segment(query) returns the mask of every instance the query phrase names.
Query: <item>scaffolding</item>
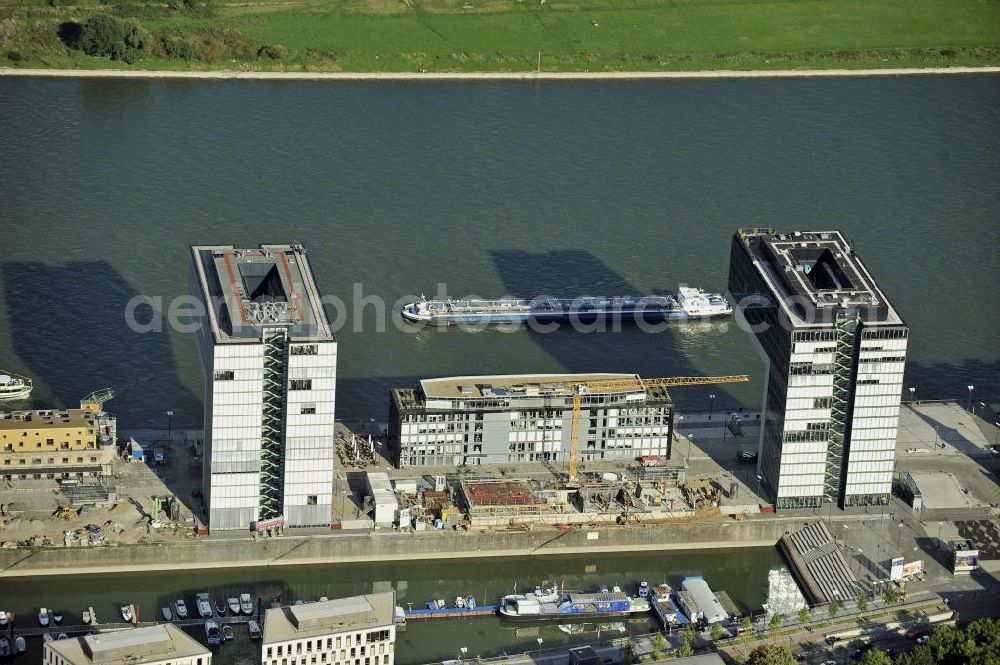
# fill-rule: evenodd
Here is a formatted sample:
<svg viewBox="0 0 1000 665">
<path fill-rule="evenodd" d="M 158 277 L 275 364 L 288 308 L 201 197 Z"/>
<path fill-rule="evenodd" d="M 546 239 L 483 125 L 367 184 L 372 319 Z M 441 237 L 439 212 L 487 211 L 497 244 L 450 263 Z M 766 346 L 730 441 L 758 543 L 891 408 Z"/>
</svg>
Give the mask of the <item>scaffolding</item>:
<svg viewBox="0 0 1000 665">
<path fill-rule="evenodd" d="M 282 517 L 283 499 L 284 419 L 286 394 L 288 346 L 287 330 L 283 328 L 268 328 L 263 332 L 263 383 L 261 461 L 259 500 L 259 520 L 267 520 Z"/>
</svg>

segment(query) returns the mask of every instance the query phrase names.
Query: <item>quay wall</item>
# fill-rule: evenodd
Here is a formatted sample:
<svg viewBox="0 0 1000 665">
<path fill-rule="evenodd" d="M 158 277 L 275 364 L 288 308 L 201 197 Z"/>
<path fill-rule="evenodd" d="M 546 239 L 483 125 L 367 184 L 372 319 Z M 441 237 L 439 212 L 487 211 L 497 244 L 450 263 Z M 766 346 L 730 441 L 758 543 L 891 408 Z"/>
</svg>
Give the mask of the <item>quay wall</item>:
<svg viewBox="0 0 1000 665">
<path fill-rule="evenodd" d="M 762 546 L 773 546 L 785 531 L 801 525 L 803 520 L 771 519 L 677 525 L 637 525 L 565 531 L 453 532 L 438 531 L 418 533 L 378 532 L 313 536 L 287 536 L 255 542 L 245 538 L 225 539 L 218 535 L 185 542 L 112 546 L 23 548 L 0 551 L 0 578 L 21 576 L 256 566 L 274 566 L 425 559 L 560 555 L 593 552 L 617 552 Z"/>
</svg>

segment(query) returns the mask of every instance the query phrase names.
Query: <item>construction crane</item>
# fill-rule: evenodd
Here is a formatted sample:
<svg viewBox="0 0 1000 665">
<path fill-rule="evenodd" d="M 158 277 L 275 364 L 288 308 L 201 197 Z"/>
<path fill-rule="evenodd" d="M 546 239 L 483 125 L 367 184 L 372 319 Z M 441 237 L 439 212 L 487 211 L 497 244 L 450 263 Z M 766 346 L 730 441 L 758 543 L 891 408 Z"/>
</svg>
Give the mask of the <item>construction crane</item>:
<svg viewBox="0 0 1000 665">
<path fill-rule="evenodd" d="M 750 381 L 749 375 L 730 375 L 726 376 L 702 376 L 645 378 L 635 377 L 616 379 L 601 379 L 574 381 L 567 382 L 572 392 L 572 412 L 568 479 L 570 483 L 576 481 L 579 452 L 579 439 L 580 417 L 583 397 L 594 392 L 610 392 L 629 391 L 697 385 L 711 385 L 744 382 Z"/>
<path fill-rule="evenodd" d="M 81 408 L 89 408 L 93 411 L 98 412 L 103 410 L 103 404 L 108 401 L 114 398 L 115 394 L 111 388 L 104 388 L 93 392 L 81 400 Z"/>
</svg>

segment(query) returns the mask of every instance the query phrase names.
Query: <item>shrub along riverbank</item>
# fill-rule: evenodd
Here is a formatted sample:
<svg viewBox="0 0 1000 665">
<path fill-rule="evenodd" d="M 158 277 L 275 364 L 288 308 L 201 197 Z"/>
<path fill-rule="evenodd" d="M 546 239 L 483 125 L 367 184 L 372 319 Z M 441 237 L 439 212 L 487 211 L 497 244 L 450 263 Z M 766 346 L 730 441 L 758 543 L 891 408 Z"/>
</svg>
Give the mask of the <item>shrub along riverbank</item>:
<svg viewBox="0 0 1000 665">
<path fill-rule="evenodd" d="M 0 0 L 0 66 L 64 68 L 237 69 L 288 71 L 531 71 L 540 66 L 543 71 L 653 71 L 931 67 L 1000 64 L 1000 4 L 991 0 L 809 0 L 778 2 L 745 0 L 240 0 L 229 3 L 209 0 L 123 1 L 109 5 L 91 0 Z"/>
</svg>

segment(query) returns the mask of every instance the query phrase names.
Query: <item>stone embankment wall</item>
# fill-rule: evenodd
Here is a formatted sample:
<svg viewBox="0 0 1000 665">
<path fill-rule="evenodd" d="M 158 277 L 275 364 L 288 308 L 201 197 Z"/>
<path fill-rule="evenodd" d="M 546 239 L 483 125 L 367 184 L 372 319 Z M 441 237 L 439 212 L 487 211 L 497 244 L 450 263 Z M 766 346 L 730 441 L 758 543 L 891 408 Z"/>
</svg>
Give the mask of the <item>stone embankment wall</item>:
<svg viewBox="0 0 1000 665">
<path fill-rule="evenodd" d="M 801 520 L 790 521 L 774 518 L 753 520 L 680 525 L 647 525 L 561 531 L 474 532 L 470 533 L 433 531 L 420 533 L 376 532 L 361 534 L 336 533 L 329 536 L 296 537 L 289 536 L 256 542 L 245 539 L 225 539 L 220 535 L 182 543 L 74 548 L 23 548 L 0 551 L 0 577 L 98 572 L 114 572 L 250 566 L 266 566 L 443 558 L 546 555 L 591 552 L 619 552 L 653 550 L 773 546 L 785 531 L 801 525 Z"/>
</svg>

